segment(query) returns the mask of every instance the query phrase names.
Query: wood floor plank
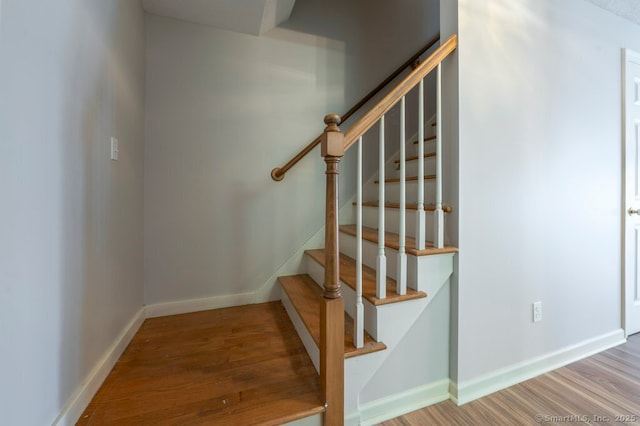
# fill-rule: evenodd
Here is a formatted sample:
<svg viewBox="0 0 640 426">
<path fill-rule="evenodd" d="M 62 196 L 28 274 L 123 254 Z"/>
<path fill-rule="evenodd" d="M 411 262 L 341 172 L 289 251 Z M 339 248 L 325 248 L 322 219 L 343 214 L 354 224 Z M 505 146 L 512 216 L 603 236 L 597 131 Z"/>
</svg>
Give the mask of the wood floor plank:
<svg viewBox="0 0 640 426">
<path fill-rule="evenodd" d="M 145 321 L 79 420 L 77 425 L 228 425 L 279 424 L 324 411 L 320 398 L 318 376 L 281 303 L 270 303 L 150 319 Z"/>
<path fill-rule="evenodd" d="M 585 423 L 600 425 L 621 424 L 640 424 L 640 362 L 630 362 L 640 355 L 640 334 L 629 337 L 627 343 L 535 378 L 458 407 L 450 401 L 445 401 L 385 422 L 380 424 L 387 426 L 399 426 L 428 424 L 439 425 L 473 425 L 478 424 L 507 425 L 523 425 Z M 627 422 L 616 422 L 616 416 L 629 416 Z"/>
</svg>

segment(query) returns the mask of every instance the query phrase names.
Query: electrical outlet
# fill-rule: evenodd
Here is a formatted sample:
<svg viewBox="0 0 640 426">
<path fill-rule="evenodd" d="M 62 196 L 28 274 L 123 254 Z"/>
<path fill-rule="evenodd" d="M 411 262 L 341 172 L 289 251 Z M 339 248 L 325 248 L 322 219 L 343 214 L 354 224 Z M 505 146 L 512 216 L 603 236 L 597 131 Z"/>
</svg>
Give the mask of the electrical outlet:
<svg viewBox="0 0 640 426">
<path fill-rule="evenodd" d="M 111 160 L 117 161 L 118 160 L 119 148 L 118 144 L 119 145 L 118 141 L 115 137 L 111 137 Z"/>
<path fill-rule="evenodd" d="M 533 318 L 533 323 L 538 322 L 542 320 L 542 305 L 541 301 L 537 301 L 539 302 L 534 302 L 532 306 Z"/>
</svg>

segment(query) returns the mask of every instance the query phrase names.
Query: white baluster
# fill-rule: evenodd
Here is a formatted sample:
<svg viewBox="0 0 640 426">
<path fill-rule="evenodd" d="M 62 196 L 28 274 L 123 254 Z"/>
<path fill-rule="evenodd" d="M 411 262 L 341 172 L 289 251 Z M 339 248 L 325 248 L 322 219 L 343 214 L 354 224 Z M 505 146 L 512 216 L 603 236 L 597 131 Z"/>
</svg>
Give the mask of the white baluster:
<svg viewBox="0 0 640 426">
<path fill-rule="evenodd" d="M 441 64 L 438 64 L 437 71 L 437 87 L 436 91 L 437 95 L 436 104 L 436 121 L 437 125 L 436 130 L 436 188 L 435 202 L 434 223 L 434 244 L 435 248 L 444 248 L 444 215 L 442 207 L 442 120 L 442 95 L 441 72 Z"/>
<path fill-rule="evenodd" d="M 377 298 L 382 299 L 386 298 L 386 266 L 385 243 L 385 157 L 385 116 L 383 115 L 380 120 L 379 125 L 379 196 L 378 219 L 378 250 L 376 274 L 376 294 Z"/>
<path fill-rule="evenodd" d="M 418 193 L 416 219 L 416 249 L 421 250 L 425 249 L 426 234 L 425 221 L 426 221 L 424 207 L 424 79 L 422 79 L 419 84 L 418 101 Z"/>
<path fill-rule="evenodd" d="M 405 219 L 406 197 L 406 157 L 405 112 L 406 108 L 405 103 L 405 97 L 402 96 L 400 106 L 400 191 L 399 226 L 399 245 L 397 263 L 397 285 L 396 292 L 400 295 L 405 295 L 407 288 L 407 257 L 405 251 L 405 242 L 406 226 Z"/>
<path fill-rule="evenodd" d="M 362 209 L 362 136 L 358 139 L 357 148 L 357 209 L 356 213 L 357 217 L 356 226 L 356 291 L 356 308 L 354 334 L 354 341 L 356 348 L 362 348 L 364 345 L 364 309 L 362 299 Z"/>
</svg>

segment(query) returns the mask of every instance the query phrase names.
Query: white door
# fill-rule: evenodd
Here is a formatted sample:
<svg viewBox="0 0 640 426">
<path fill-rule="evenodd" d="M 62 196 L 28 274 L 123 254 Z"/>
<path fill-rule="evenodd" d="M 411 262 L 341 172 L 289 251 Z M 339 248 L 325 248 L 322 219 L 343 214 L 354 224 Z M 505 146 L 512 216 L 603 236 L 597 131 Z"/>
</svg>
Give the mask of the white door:
<svg viewBox="0 0 640 426">
<path fill-rule="evenodd" d="M 624 301 L 624 325 L 626 334 L 628 335 L 640 332 L 640 54 L 625 48 L 623 69 L 624 75 L 624 123 L 625 171 L 624 194 L 625 203 L 624 224 L 624 286 L 625 290 Z"/>
</svg>

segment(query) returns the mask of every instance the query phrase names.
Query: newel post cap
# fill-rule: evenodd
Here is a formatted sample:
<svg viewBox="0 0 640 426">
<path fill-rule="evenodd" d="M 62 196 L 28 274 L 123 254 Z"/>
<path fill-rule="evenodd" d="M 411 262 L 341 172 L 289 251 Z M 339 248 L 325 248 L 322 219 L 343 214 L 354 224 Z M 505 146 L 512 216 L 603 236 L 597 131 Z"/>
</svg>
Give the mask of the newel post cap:
<svg viewBox="0 0 640 426">
<path fill-rule="evenodd" d="M 325 116 L 324 120 L 326 127 L 322 136 L 321 155 L 323 157 L 342 157 L 344 154 L 344 134 L 341 133 L 339 126 L 341 119 L 339 115 L 335 114 L 330 114 Z"/>
<path fill-rule="evenodd" d="M 338 127 L 341 122 L 341 117 L 337 114 L 329 114 L 324 117 L 324 122 L 327 126 L 324 131 L 327 132 L 338 132 L 340 131 L 339 127 Z"/>
</svg>

